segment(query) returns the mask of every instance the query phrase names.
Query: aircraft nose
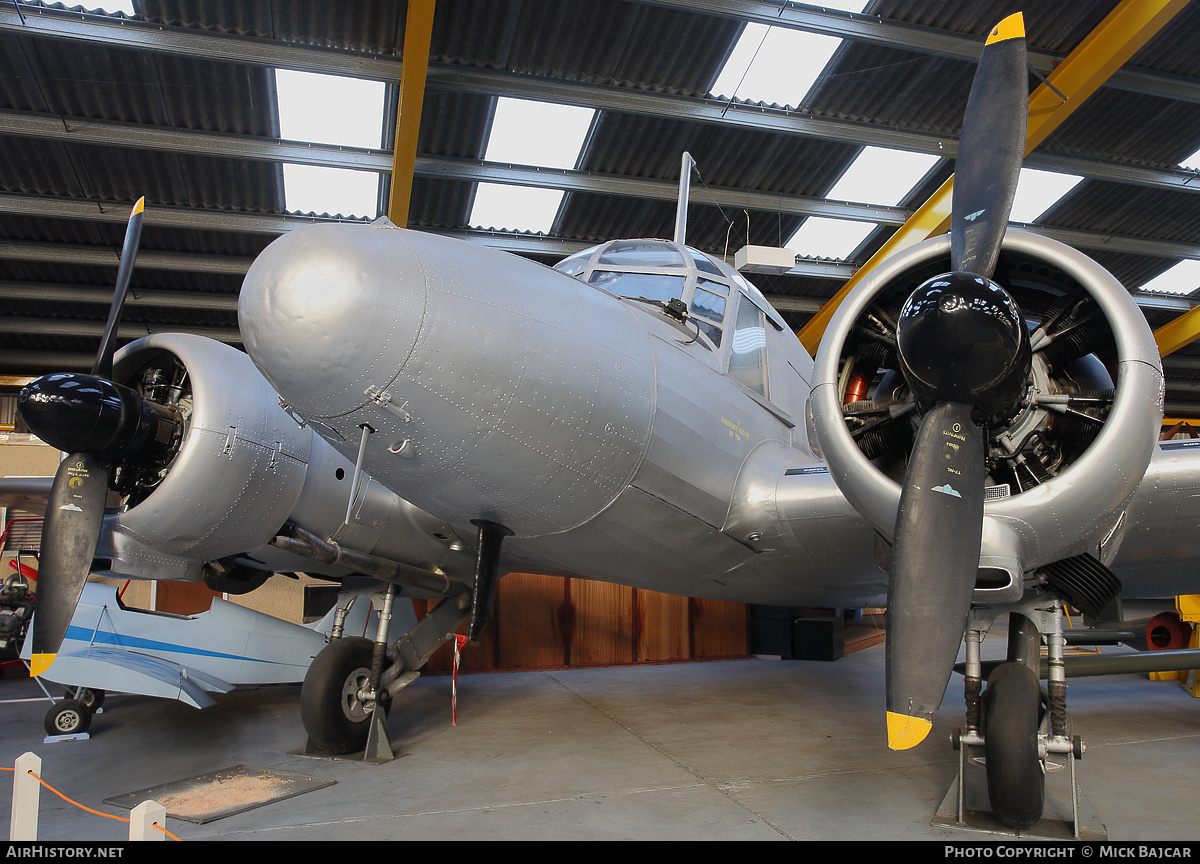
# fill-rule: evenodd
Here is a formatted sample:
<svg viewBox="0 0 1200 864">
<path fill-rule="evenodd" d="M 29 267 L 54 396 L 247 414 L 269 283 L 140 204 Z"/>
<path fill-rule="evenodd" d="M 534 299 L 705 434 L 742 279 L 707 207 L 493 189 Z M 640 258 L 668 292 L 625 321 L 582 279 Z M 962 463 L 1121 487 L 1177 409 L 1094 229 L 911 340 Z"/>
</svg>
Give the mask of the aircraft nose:
<svg viewBox="0 0 1200 864">
<path fill-rule="evenodd" d="M 239 300 L 239 325 L 246 349 L 293 410 L 307 416 L 331 417 L 351 412 L 368 401 L 367 389 L 387 386 L 411 351 L 420 331 L 427 290 L 422 264 L 401 230 L 387 222 L 374 225 L 318 225 L 297 229 L 277 239 L 260 254 L 245 277 Z"/>
</svg>

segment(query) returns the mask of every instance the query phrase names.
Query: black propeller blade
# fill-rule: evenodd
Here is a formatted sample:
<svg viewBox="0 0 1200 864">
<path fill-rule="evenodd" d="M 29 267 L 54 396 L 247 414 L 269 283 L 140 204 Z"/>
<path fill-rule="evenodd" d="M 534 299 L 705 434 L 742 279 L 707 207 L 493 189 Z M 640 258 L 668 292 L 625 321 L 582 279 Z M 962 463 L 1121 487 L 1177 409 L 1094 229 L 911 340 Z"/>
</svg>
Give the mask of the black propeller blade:
<svg viewBox="0 0 1200 864">
<path fill-rule="evenodd" d="M 155 430 L 158 413 L 132 391 L 108 381 L 112 374 L 116 330 L 129 283 L 140 237 L 144 199 L 138 199 L 128 223 L 113 302 L 91 375 L 62 374 L 42 376 L 25 387 L 18 396 L 19 411 L 33 434 L 68 454 L 57 469 L 45 517 L 39 568 L 36 618 L 31 647 L 31 673 L 38 676 L 51 665 L 60 647 L 86 580 L 100 535 L 107 496 L 109 468 L 113 461 L 146 441 Z"/>
<path fill-rule="evenodd" d="M 51 665 L 64 637 L 88 574 L 101 528 L 107 495 L 108 467 L 97 457 L 84 453 L 72 453 L 61 462 L 52 487 L 43 525 L 43 548 L 39 558 L 37 611 L 31 649 L 31 674 L 38 676 Z"/>
<path fill-rule="evenodd" d="M 127 294 L 139 245 L 143 219 L 144 198 L 139 198 L 131 213 L 123 245 L 113 299 L 99 349 L 92 368 L 92 375 L 111 380 L 113 369 L 113 359 L 116 348 L 116 331 Z"/>
<path fill-rule="evenodd" d="M 1018 13 L 1003 20 L 990 34 L 969 96 L 957 153 L 951 214 L 951 269 L 990 277 L 993 273 L 1015 195 L 1026 143 L 1028 111 L 1026 50 L 1022 15 Z"/>
<path fill-rule="evenodd" d="M 904 750 L 921 742 L 931 729 L 931 714 L 940 706 L 963 635 L 977 574 L 983 527 L 986 468 L 984 426 L 989 418 L 1001 417 L 1015 409 L 1027 385 L 1031 355 L 1028 334 L 1020 309 L 1004 289 L 991 282 L 1015 192 L 1025 145 L 1027 90 L 1023 19 L 1019 13 L 1000 22 L 988 38 L 970 94 L 957 158 L 951 229 L 951 272 L 929 280 L 910 295 L 897 324 L 899 364 L 923 415 L 903 485 L 895 531 L 889 588 L 886 707 L 890 748 Z"/>
</svg>

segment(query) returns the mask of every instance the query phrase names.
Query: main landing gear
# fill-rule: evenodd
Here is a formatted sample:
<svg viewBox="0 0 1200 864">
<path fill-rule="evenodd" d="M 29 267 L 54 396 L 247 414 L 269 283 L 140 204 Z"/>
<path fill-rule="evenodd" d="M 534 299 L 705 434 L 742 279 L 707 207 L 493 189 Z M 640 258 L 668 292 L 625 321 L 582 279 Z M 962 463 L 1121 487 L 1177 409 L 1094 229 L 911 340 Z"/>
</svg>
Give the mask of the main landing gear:
<svg viewBox="0 0 1200 864">
<path fill-rule="evenodd" d="M 88 732 L 93 714 L 99 711 L 106 695 L 104 690 L 77 687 L 68 689 L 65 699 L 55 702 L 44 717 L 44 728 L 48 736 L 83 736 Z"/>
<path fill-rule="evenodd" d="M 316 656 L 306 675 L 301 692 L 301 717 L 308 735 L 305 754 L 341 756 L 360 753 L 364 761 L 387 762 L 393 755 L 386 727 L 386 717 L 394 695 L 420 676 L 419 670 L 452 633 L 469 620 L 471 642 L 475 642 L 487 622 L 495 588 L 501 540 L 511 532 L 496 523 L 478 521 L 479 539 L 474 589 L 464 583 L 446 579 L 446 595 L 428 615 L 392 644 L 388 640 L 394 600 L 400 589 L 395 582 L 389 582 L 379 616 L 379 624 L 375 640 L 343 636 L 342 627 L 350 605 L 338 610 L 331 642 Z"/>
<path fill-rule="evenodd" d="M 1025 600 L 1007 607 L 973 607 L 967 626 L 964 686 L 967 707 L 966 728 L 955 730 L 952 742 L 960 757 L 958 777 L 939 810 L 933 824 L 1065 839 L 1104 838 L 1103 830 L 1076 784 L 1075 765 L 1085 750 L 1079 736 L 1071 736 L 1066 704 L 1062 600 L 1034 591 Z M 1068 771 L 1071 802 L 1070 821 L 1045 819 L 1047 775 Z M 998 615 L 1007 609 L 1009 616 L 1009 640 L 1005 661 L 983 663 L 979 647 Z M 1041 650 L 1043 636 L 1048 647 L 1044 671 Z M 981 794 L 980 769 L 986 778 L 986 798 Z M 1046 688 L 1041 687 L 1041 677 L 1047 677 Z"/>
</svg>

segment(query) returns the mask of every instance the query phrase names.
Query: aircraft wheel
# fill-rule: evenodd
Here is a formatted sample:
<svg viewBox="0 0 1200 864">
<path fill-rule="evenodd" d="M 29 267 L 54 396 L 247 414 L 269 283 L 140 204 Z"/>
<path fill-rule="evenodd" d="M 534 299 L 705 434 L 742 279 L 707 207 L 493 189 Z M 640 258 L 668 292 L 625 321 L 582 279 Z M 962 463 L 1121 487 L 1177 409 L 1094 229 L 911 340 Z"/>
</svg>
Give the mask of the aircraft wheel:
<svg viewBox="0 0 1200 864">
<path fill-rule="evenodd" d="M 90 725 L 91 713 L 82 702 L 72 699 L 67 699 L 55 704 L 45 716 L 44 727 L 48 735 L 54 736 L 78 734 L 86 733 Z"/>
<path fill-rule="evenodd" d="M 103 704 L 107 692 L 102 689 L 92 689 L 80 687 L 68 689 L 68 697 L 82 703 L 90 713 L 95 713 Z"/>
<path fill-rule="evenodd" d="M 983 713 L 988 791 L 993 812 L 1001 823 L 1012 828 L 1029 828 L 1041 818 L 1044 806 L 1045 775 L 1038 751 L 1039 718 L 1041 706 L 1040 686 L 1036 673 L 1023 663 L 1009 662 L 998 666 L 989 678 L 983 697 Z"/>
<path fill-rule="evenodd" d="M 331 754 L 343 754 L 356 752 L 365 748 L 370 726 L 371 712 L 358 697 L 357 693 L 368 685 L 373 648 L 372 641 L 361 637 L 344 637 L 330 643 L 317 655 L 306 674 L 301 691 L 301 718 L 311 741 L 318 747 Z M 385 713 L 389 705 L 386 701 L 382 705 Z"/>
</svg>

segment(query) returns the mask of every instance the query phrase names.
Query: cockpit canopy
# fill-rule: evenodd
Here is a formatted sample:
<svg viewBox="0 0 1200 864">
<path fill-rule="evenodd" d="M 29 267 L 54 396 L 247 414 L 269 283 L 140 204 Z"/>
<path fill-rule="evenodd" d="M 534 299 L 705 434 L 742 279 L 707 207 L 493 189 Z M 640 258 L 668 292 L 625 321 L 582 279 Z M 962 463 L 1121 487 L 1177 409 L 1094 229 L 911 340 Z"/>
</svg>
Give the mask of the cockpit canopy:
<svg viewBox="0 0 1200 864">
<path fill-rule="evenodd" d="M 698 250 L 664 239 L 613 240 L 570 256 L 556 265 L 555 269 L 601 288 L 615 295 L 664 303 L 677 298 L 686 305 L 690 317 L 714 346 L 721 348 L 727 324 L 726 320 L 735 303 L 735 294 L 740 291 L 780 329 L 786 325 L 757 289 L 729 265 Z"/>
</svg>

